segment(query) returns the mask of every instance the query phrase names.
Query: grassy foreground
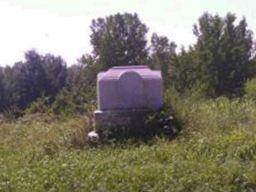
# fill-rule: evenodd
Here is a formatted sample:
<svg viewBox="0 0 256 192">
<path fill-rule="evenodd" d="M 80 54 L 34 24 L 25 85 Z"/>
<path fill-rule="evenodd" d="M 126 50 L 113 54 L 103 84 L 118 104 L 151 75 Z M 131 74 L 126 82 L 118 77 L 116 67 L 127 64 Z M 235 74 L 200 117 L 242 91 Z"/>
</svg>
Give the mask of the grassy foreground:
<svg viewBox="0 0 256 192">
<path fill-rule="evenodd" d="M 58 118 L 39 115 L 33 115 L 27 116 L 14 122 L 0 122 L 0 191 L 132 191 L 235 191 L 239 192 L 244 191 L 256 191 L 256 102 L 247 99 L 230 101 L 224 98 L 213 100 L 192 101 L 188 99 L 176 99 L 173 102 L 174 109 L 178 117 L 183 124 L 183 129 L 179 136 L 172 141 L 162 138 L 154 138 L 149 143 L 129 142 L 119 145 L 107 145 L 94 148 L 86 146 L 82 148 L 86 131 L 83 127 L 90 127 L 85 117 Z"/>
</svg>

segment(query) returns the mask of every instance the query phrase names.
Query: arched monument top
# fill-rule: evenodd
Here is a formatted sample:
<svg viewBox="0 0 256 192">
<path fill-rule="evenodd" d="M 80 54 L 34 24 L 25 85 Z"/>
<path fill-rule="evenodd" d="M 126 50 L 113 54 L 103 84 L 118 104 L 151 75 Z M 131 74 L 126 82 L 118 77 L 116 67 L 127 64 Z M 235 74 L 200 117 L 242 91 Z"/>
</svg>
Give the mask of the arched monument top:
<svg viewBox="0 0 256 192">
<path fill-rule="evenodd" d="M 129 79 L 136 80 L 134 79 L 139 80 L 137 79 L 141 80 L 142 80 L 142 78 L 140 74 L 138 72 L 134 71 L 126 71 L 122 72 L 119 76 L 119 80 L 125 79 Z"/>
<path fill-rule="evenodd" d="M 102 81 L 114 80 L 118 80 L 121 76 L 123 74 L 127 72 L 131 72 L 131 71 L 135 72 L 140 75 L 142 79 L 162 79 L 161 74 L 161 72 L 156 70 L 151 70 L 148 66 L 144 65 L 140 65 L 136 66 L 121 66 L 113 67 L 106 71 L 98 74 L 98 81 L 104 80 Z"/>
</svg>

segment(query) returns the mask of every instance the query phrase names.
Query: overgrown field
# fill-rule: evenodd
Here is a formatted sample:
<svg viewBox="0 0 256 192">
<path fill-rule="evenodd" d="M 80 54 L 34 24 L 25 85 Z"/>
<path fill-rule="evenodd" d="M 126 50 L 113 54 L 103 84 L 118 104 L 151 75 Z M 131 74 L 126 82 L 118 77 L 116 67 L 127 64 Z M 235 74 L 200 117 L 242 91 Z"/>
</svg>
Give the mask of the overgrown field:
<svg viewBox="0 0 256 192">
<path fill-rule="evenodd" d="M 243 99 L 229 100 L 225 98 L 220 98 L 213 100 L 202 100 L 172 97 L 172 104 L 177 116 L 183 127 L 178 137 L 172 140 L 164 138 L 153 138 L 148 143 L 129 141 L 120 144 L 110 144 L 97 147 L 90 147 L 85 145 L 84 138 L 87 131 L 91 128 L 90 123 L 85 117 L 51 117 L 43 115 L 28 115 L 16 121 L 5 121 L 0 123 L 0 191 L 133 191 L 226 191 L 246 191 L 251 192 L 256 190 L 256 104 L 253 100 Z"/>
</svg>

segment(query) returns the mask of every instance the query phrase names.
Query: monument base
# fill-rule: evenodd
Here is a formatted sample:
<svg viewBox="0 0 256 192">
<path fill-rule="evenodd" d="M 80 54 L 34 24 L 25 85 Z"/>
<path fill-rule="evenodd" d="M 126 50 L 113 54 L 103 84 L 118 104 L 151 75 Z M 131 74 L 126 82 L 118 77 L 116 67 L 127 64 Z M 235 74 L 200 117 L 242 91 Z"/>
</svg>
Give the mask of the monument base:
<svg viewBox="0 0 256 192">
<path fill-rule="evenodd" d="M 96 132 L 100 134 L 100 136 L 107 137 L 115 137 L 119 138 L 122 137 L 126 137 L 133 136 L 131 137 L 143 136 L 143 137 L 154 132 L 151 127 L 157 128 L 157 126 L 152 125 L 152 122 L 150 122 L 150 115 L 152 115 L 156 112 L 148 110 L 135 109 L 133 110 L 117 110 L 105 111 L 97 110 L 94 112 L 94 116 Z"/>
</svg>

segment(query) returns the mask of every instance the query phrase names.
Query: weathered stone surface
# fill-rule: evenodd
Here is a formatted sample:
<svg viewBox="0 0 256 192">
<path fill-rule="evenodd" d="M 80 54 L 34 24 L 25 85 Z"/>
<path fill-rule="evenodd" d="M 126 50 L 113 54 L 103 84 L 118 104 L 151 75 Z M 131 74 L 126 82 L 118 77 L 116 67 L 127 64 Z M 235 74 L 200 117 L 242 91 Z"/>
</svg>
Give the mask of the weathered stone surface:
<svg viewBox="0 0 256 192">
<path fill-rule="evenodd" d="M 163 104 L 163 92 L 162 77 L 160 71 L 155 71 L 150 69 L 146 66 L 125 66 L 121 67 L 114 67 L 105 72 L 99 73 L 97 79 L 97 90 L 98 110 L 94 111 L 96 131 L 103 135 L 109 135 L 105 132 L 113 133 L 113 131 L 109 131 L 118 127 L 116 134 L 122 134 L 127 131 L 134 135 L 143 135 L 147 127 L 143 126 L 148 115 L 149 114 L 160 109 Z"/>
<path fill-rule="evenodd" d="M 98 73 L 97 84 L 97 90 L 98 110 L 116 110 L 139 109 L 147 109 L 156 110 L 162 107 L 163 103 L 162 79 L 160 71 L 155 71 L 151 70 L 146 66 L 125 66 L 121 67 L 114 67 L 105 72 Z"/>
</svg>

